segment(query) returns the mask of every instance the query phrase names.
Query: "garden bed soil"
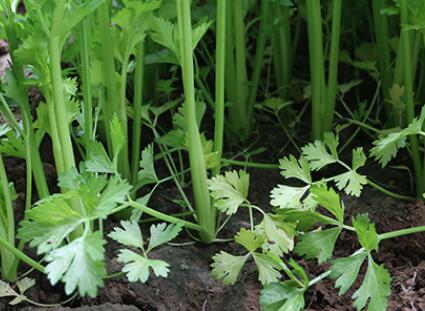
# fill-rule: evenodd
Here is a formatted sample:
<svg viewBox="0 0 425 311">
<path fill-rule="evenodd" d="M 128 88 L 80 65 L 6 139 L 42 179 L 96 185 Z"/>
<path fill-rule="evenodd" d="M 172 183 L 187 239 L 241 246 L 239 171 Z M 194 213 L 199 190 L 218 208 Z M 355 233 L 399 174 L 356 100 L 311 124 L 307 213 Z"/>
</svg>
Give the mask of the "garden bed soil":
<svg viewBox="0 0 425 311">
<path fill-rule="evenodd" d="M 154 256 L 170 262 L 171 270 L 168 279 L 151 277 L 146 284 L 127 282 L 125 278 L 107 280 L 96 299 L 76 298 L 65 306 L 50 308 L 55 311 L 76 310 L 82 311 L 113 310 L 131 311 L 136 310 L 248 310 L 252 311 L 259 310 L 259 300 L 260 286 L 257 280 L 257 271 L 252 262 L 244 267 L 238 282 L 233 286 L 223 286 L 211 277 L 210 272 L 211 257 L 220 250 L 237 253 L 242 250 L 234 243 L 219 243 L 208 245 L 190 243 L 190 238 L 185 234 L 181 234 L 177 242 L 189 244 L 182 246 L 165 246 L 154 252 Z M 374 257 L 389 269 L 393 277 L 392 284 L 392 294 L 389 300 L 389 311 L 425 310 L 425 235 L 418 234 L 382 242 L 380 253 Z M 404 203 L 391 199 L 372 189 L 366 189 L 361 198 L 344 197 L 347 215 L 367 212 L 376 223 L 378 232 L 382 232 L 425 224 L 425 205 L 421 203 Z M 352 310 L 350 298 L 359 282 L 344 297 L 339 297 L 330 280 L 323 280 L 306 294 L 307 311 L 337 311 Z M 282 181 L 278 171 L 251 169 L 251 199 L 260 206 L 268 206 L 268 192 L 278 183 Z M 44 303 L 57 303 L 68 299 L 63 294 L 62 286 L 51 287 L 45 277 L 33 272 L 32 277 L 36 278 L 37 284 L 26 293 L 33 300 Z M 24 163 L 14 159 L 7 159 L 8 175 L 15 182 L 18 193 L 24 189 Z M 336 248 L 335 257 L 348 256 L 359 247 L 354 236 L 348 233 L 344 233 Z M 152 206 L 170 206 L 175 191 L 168 186 L 158 191 L 152 202 Z M 113 241 L 109 241 L 106 252 L 108 272 L 118 271 L 120 265 L 115 260 L 119 245 Z M 221 236 L 228 239 L 242 226 L 249 226 L 243 213 L 237 216 Z M 19 310 L 32 311 L 45 309 L 27 305 L 7 306 L 7 300 L 1 299 L 0 310 Z M 323 269 L 314 262 L 299 261 L 312 276 L 322 273 Z M 17 202 L 17 208 L 23 206 L 24 196 L 20 193 Z M 108 230 L 119 224 L 111 220 L 108 226 Z M 18 218 L 22 217 L 22 213 L 18 214 Z M 144 225 L 144 230 L 150 226 Z M 361 271 L 362 277 L 366 271 Z"/>
</svg>

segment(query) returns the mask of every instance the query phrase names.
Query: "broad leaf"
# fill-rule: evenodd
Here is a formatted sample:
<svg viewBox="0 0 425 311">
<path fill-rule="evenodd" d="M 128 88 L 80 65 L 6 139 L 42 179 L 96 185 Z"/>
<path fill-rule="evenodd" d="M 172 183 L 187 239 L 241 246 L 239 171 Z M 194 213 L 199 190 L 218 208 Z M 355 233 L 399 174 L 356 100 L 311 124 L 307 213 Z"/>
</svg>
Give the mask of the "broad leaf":
<svg viewBox="0 0 425 311">
<path fill-rule="evenodd" d="M 155 171 L 154 165 L 153 152 L 153 148 L 152 144 L 148 146 L 142 151 L 141 160 L 139 166 L 140 166 L 140 170 L 138 173 L 137 181 L 139 186 L 142 187 L 148 184 L 150 184 L 158 182 L 158 178 Z"/>
<path fill-rule="evenodd" d="M 253 253 L 254 260 L 258 270 L 259 274 L 259 281 L 264 285 L 272 283 L 277 282 L 281 276 L 279 270 L 282 268 L 278 264 L 272 257 L 267 255 L 268 254 Z"/>
<path fill-rule="evenodd" d="M 235 242 L 243 246 L 244 248 L 250 252 L 253 252 L 260 247 L 261 247 L 264 242 L 264 238 L 261 236 L 250 230 L 244 229 L 246 228 L 241 228 L 240 230 L 235 237 Z"/>
<path fill-rule="evenodd" d="M 147 251 L 148 252 L 156 247 L 168 242 L 174 239 L 179 233 L 182 229 L 182 225 L 171 224 L 167 225 L 166 223 L 161 223 L 157 225 L 152 225 L 150 228 L 150 239 Z"/>
<path fill-rule="evenodd" d="M 333 177 L 333 179 L 336 183 L 336 187 L 340 190 L 344 190 L 344 192 L 348 195 L 356 196 L 360 196 L 363 186 L 367 184 L 367 180 L 365 176 L 358 174 L 355 170 L 351 170 L 347 172 Z"/>
<path fill-rule="evenodd" d="M 71 243 L 54 250 L 45 258 L 48 263 L 45 270 L 51 283 L 54 285 L 61 279 L 65 284 L 65 291 L 67 295 L 72 294 L 78 287 L 79 294 L 83 296 L 87 295 L 91 297 L 95 297 L 97 293 L 97 288 L 103 285 L 103 279 L 106 273 L 104 259 L 104 246 L 105 241 L 102 239 L 102 235 L 100 231 L 87 235 L 74 240 Z"/>
<path fill-rule="evenodd" d="M 236 283 L 239 274 L 241 269 L 249 256 L 249 254 L 242 256 L 235 256 L 223 251 L 219 252 L 221 253 L 215 255 L 212 259 L 213 259 L 213 263 L 211 264 L 212 270 L 212 276 L 217 279 L 220 279 L 224 285 L 232 285 Z"/>
<path fill-rule="evenodd" d="M 368 254 L 364 251 L 352 254 L 351 256 L 337 259 L 332 262 L 330 279 L 336 279 L 335 286 L 340 289 L 339 291 L 339 295 L 345 294 L 348 290 L 354 283 L 357 278 L 360 268 Z"/>
<path fill-rule="evenodd" d="M 317 258 L 319 265 L 329 260 L 332 256 L 336 241 L 341 231 L 340 227 L 324 230 L 320 230 L 308 232 L 300 236 L 300 241 L 296 244 L 295 251 L 296 253 L 309 259 Z"/>
<path fill-rule="evenodd" d="M 284 185 L 279 185 L 271 191 L 271 198 L 270 205 L 283 209 L 290 208 L 302 208 L 302 203 L 301 201 L 305 194 L 309 190 L 310 186 L 298 187 L 292 187 Z"/>
<path fill-rule="evenodd" d="M 369 218 L 367 214 L 361 214 L 352 218 L 352 224 L 356 231 L 359 241 L 363 248 L 369 251 L 376 250 L 377 252 L 379 245 L 379 239 L 378 235 L 376 231 L 375 224 L 371 223 Z"/>
<path fill-rule="evenodd" d="M 246 201 L 248 195 L 249 183 L 249 175 L 245 172 L 241 170 L 240 172 L 235 171 L 227 172 L 223 175 L 216 176 L 211 178 L 208 182 L 210 193 L 214 200 L 216 207 L 221 211 L 229 215 L 236 213 L 239 206 Z"/>
<path fill-rule="evenodd" d="M 369 256 L 368 264 L 368 268 L 365 277 L 361 286 L 353 295 L 352 297 L 355 301 L 354 305 L 358 310 L 362 310 L 368 304 L 368 311 L 383 311 L 387 310 L 387 303 L 388 297 L 391 293 L 391 277 L 389 273 L 384 267 L 379 265 L 374 262 L 371 256 Z"/>
<path fill-rule="evenodd" d="M 125 272 L 129 281 L 132 282 L 140 281 L 144 283 L 148 280 L 150 273 L 150 269 L 152 269 L 156 277 L 167 277 L 169 270 L 169 264 L 161 260 L 154 259 L 150 259 L 140 255 L 130 250 L 122 249 L 118 256 L 118 261 L 125 264 L 125 265 L 121 271 Z"/>
<path fill-rule="evenodd" d="M 313 198 L 317 203 L 328 211 L 342 224 L 344 220 L 344 211 L 343 206 L 341 203 L 340 196 L 335 192 L 333 188 L 329 188 L 328 190 L 326 186 L 318 185 L 313 185 L 311 191 Z"/>
<path fill-rule="evenodd" d="M 305 306 L 304 295 L 304 289 L 301 289 L 296 286 L 298 284 L 293 281 L 288 281 L 280 283 L 274 283 L 267 285 L 261 290 L 260 295 L 260 303 L 262 311 L 299 311 L 303 310 Z"/>
<path fill-rule="evenodd" d="M 129 246 L 140 248 L 143 248 L 144 243 L 142 234 L 139 226 L 137 222 L 133 221 L 121 221 L 122 228 L 115 227 L 113 231 L 108 234 L 108 238 L 109 237 L 118 242 L 124 245 Z"/>
<path fill-rule="evenodd" d="M 288 156 L 279 161 L 281 171 L 282 170 L 281 174 L 286 178 L 295 178 L 300 180 L 309 185 L 312 181 L 311 176 L 310 169 L 306 160 L 302 157 L 298 160 L 292 155 Z"/>
</svg>

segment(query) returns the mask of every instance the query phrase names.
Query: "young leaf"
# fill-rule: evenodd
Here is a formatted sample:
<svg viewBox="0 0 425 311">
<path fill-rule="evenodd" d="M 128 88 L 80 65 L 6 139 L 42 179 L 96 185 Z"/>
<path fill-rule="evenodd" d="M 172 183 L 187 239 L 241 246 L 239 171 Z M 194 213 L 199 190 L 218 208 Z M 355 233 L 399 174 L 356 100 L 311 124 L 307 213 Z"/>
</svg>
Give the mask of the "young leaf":
<svg viewBox="0 0 425 311">
<path fill-rule="evenodd" d="M 236 283 L 239 274 L 241 269 L 249 256 L 249 253 L 243 256 L 235 256 L 223 251 L 219 252 L 221 253 L 215 255 L 212 259 L 213 259 L 213 263 L 211 264 L 212 270 L 212 276 L 217 279 L 221 279 L 224 285 L 232 285 Z"/>
<path fill-rule="evenodd" d="M 113 210 L 116 206 L 125 202 L 129 194 L 132 187 L 127 181 L 123 179 L 118 175 L 114 175 L 114 176 L 110 178 L 106 186 L 101 193 L 97 194 L 97 201 L 96 206 L 94 210 L 96 213 L 97 217 L 105 218 L 114 211 Z"/>
<path fill-rule="evenodd" d="M 143 248 L 144 243 L 142 234 L 139 226 L 136 221 L 121 221 L 122 228 L 115 227 L 113 231 L 108 234 L 108 237 L 124 245 L 129 246 L 140 248 Z"/>
<path fill-rule="evenodd" d="M 275 217 L 271 214 L 265 214 L 262 222 L 256 227 L 264 233 L 266 240 L 263 245 L 263 249 L 272 253 L 277 256 L 281 256 L 285 253 L 292 250 L 294 246 L 295 225 L 291 224 L 287 224 Z"/>
<path fill-rule="evenodd" d="M 305 158 L 308 162 L 312 170 L 319 170 L 324 167 L 330 164 L 334 163 L 338 161 L 338 156 L 337 151 L 338 141 L 337 137 L 331 134 L 327 133 L 324 137 L 324 142 L 318 140 L 303 147 L 302 149 L 302 153 Z"/>
<path fill-rule="evenodd" d="M 363 186 L 367 184 L 367 180 L 365 176 L 358 174 L 355 170 L 351 170 L 347 172 L 333 177 L 334 180 L 336 184 L 336 187 L 340 190 L 344 190 L 344 192 L 348 195 L 356 196 L 360 196 Z"/>
<path fill-rule="evenodd" d="M 246 228 L 241 228 L 237 235 L 235 237 L 235 242 L 241 245 L 247 250 L 250 252 L 253 252 L 260 247 L 264 242 L 264 241 L 263 237 L 254 233 L 253 231 L 245 229 Z"/>
<path fill-rule="evenodd" d="M 279 185 L 271 191 L 271 198 L 270 205 L 283 209 L 290 208 L 302 208 L 302 204 L 301 200 L 304 196 L 307 191 L 311 187 L 309 185 L 302 187 L 292 187 L 284 185 Z"/>
<path fill-rule="evenodd" d="M 21 279 L 16 282 L 16 286 L 18 287 L 19 293 L 12 289 L 9 284 L 1 280 L 0 281 L 0 297 L 15 297 L 9 303 L 9 305 L 16 305 L 27 300 L 25 293 L 27 290 L 35 285 L 35 280 L 31 278 L 26 277 L 22 279 Z"/>
<path fill-rule="evenodd" d="M 229 215 L 236 213 L 239 206 L 246 201 L 248 195 L 249 183 L 249 175 L 241 169 L 238 173 L 237 171 L 226 172 L 225 175 L 221 175 L 211 178 L 208 182 L 210 193 L 213 198 L 215 202 L 216 207 L 221 211 Z"/>
<path fill-rule="evenodd" d="M 379 240 L 378 235 L 376 231 L 375 224 L 371 223 L 367 214 L 361 214 L 352 218 L 352 224 L 356 231 L 359 241 L 363 248 L 367 250 L 367 251 L 378 250 L 379 244 Z"/>
<path fill-rule="evenodd" d="M 372 156 L 380 163 L 382 167 L 385 167 L 391 159 L 396 157 L 397 152 L 400 148 L 404 148 L 406 145 L 406 138 L 402 132 L 394 132 L 385 137 L 373 142 L 374 146 L 370 151 Z"/>
<path fill-rule="evenodd" d="M 151 259 L 147 258 L 127 249 L 121 249 L 118 257 L 118 261 L 125 264 L 125 265 L 122 271 L 125 272 L 129 281 L 132 282 L 140 281 L 144 283 L 148 280 L 151 267 L 156 277 L 167 277 L 169 270 L 169 264 L 161 260 Z"/>
<path fill-rule="evenodd" d="M 333 188 L 329 188 L 328 190 L 326 186 L 319 185 L 315 185 L 311 187 L 311 191 L 313 198 L 317 203 L 317 204 L 328 210 L 342 225 L 344 221 L 344 211 L 343 206 L 341 203 L 340 196 L 335 192 Z"/>
<path fill-rule="evenodd" d="M 337 259 L 332 262 L 330 279 L 336 279 L 335 286 L 340 289 L 339 291 L 339 295 L 345 294 L 348 290 L 354 283 L 357 278 L 360 268 L 368 254 L 364 251 L 352 254 L 351 256 Z"/>
<path fill-rule="evenodd" d="M 358 168 L 363 167 L 366 161 L 366 156 L 364 152 L 362 147 L 358 147 L 358 148 L 353 149 L 352 154 L 352 168 L 355 172 Z"/>
<path fill-rule="evenodd" d="M 49 279 L 54 286 L 61 279 L 65 284 L 65 291 L 67 295 L 72 294 L 77 287 L 81 296 L 89 295 L 91 298 L 96 296 L 98 287 L 103 286 L 103 279 L 106 273 L 104 259 L 104 242 L 101 232 L 97 232 L 83 236 L 74 240 L 69 244 L 53 250 L 46 258 L 49 263 L 46 267 L 45 271 L 48 275 Z"/>
<path fill-rule="evenodd" d="M 309 259 L 317 258 L 319 265 L 329 260 L 332 256 L 336 241 L 341 231 L 341 227 L 335 227 L 335 228 L 324 230 L 311 231 L 301 235 L 300 240 L 296 245 L 295 250 L 296 253 Z"/>
<path fill-rule="evenodd" d="M 91 172 L 100 173 L 114 173 L 113 165 L 109 158 L 109 157 L 102 143 L 98 142 L 90 141 L 89 145 L 87 146 L 88 150 L 88 159 L 85 163 L 87 171 Z"/>
<path fill-rule="evenodd" d="M 297 284 L 293 281 L 287 281 L 280 283 L 274 283 L 266 285 L 260 292 L 260 300 L 261 310 L 266 311 L 299 311 L 303 310 L 305 306 L 304 295 L 304 289 L 301 289 L 296 286 Z"/>
<path fill-rule="evenodd" d="M 266 254 L 253 253 L 254 260 L 258 270 L 259 274 L 259 281 L 264 285 L 272 283 L 277 282 L 281 276 L 280 271 L 279 273 L 280 267 L 276 261 L 271 257 Z"/>
<path fill-rule="evenodd" d="M 302 155 L 298 161 L 293 155 L 288 156 L 290 157 L 285 157 L 279 161 L 281 171 L 282 170 L 281 174 L 286 178 L 295 178 L 300 180 L 308 184 L 312 182 L 310 170 L 308 163 Z"/>
<path fill-rule="evenodd" d="M 384 267 L 379 265 L 374 262 L 371 256 L 369 256 L 368 263 L 368 268 L 365 277 L 361 286 L 353 295 L 352 297 L 355 301 L 354 305 L 358 310 L 362 310 L 368 303 L 368 310 L 375 311 L 383 311 L 387 310 L 387 301 L 388 297 L 391 293 L 391 277 L 388 271 Z"/>
<path fill-rule="evenodd" d="M 117 115 L 115 114 L 112 119 L 110 123 L 110 132 L 114 157 L 115 158 L 117 157 L 123 147 L 125 142 L 125 138 L 122 125 Z"/>
<path fill-rule="evenodd" d="M 153 148 L 152 144 L 150 144 L 142 151 L 141 160 L 139 166 L 140 166 L 140 170 L 138 173 L 138 184 L 142 187 L 148 184 L 150 184 L 158 182 L 158 178 L 156 174 L 154 166 L 153 153 Z"/>
<path fill-rule="evenodd" d="M 170 224 L 167 227 L 167 223 L 163 223 L 156 225 L 152 225 L 150 228 L 150 235 L 151 235 L 147 251 L 148 252 L 154 248 L 158 246 L 168 242 L 174 239 L 179 233 L 182 229 L 182 225 Z"/>
<path fill-rule="evenodd" d="M 21 222 L 21 226 L 18 232 L 18 237 L 26 241 L 30 241 L 30 247 L 37 247 L 37 253 L 39 254 L 46 253 L 58 247 L 67 236 L 73 231 L 83 222 L 84 218 L 82 215 L 74 211 L 68 204 L 62 195 L 55 195 L 37 203 L 35 207 L 27 211 L 25 220 Z"/>
</svg>

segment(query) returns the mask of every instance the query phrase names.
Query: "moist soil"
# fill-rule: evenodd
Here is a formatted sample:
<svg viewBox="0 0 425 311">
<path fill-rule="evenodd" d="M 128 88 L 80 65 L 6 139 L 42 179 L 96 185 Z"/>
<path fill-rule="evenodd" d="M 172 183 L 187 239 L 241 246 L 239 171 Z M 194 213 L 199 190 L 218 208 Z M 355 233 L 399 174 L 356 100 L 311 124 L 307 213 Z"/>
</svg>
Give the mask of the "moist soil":
<svg viewBox="0 0 425 311">
<path fill-rule="evenodd" d="M 183 244 L 179 246 L 167 245 L 154 252 L 153 256 L 167 261 L 171 266 L 171 271 L 167 279 L 151 277 L 146 284 L 138 283 L 129 283 L 124 277 L 106 280 L 96 299 L 76 298 L 64 306 L 57 306 L 49 309 L 54 311 L 77 310 L 81 311 L 120 310 L 126 311 L 147 310 L 260 310 L 259 301 L 260 286 L 257 280 L 257 272 L 252 262 L 248 263 L 243 269 L 238 282 L 233 286 L 224 286 L 210 276 L 211 257 L 218 251 L 223 250 L 237 254 L 242 250 L 232 242 L 226 242 L 207 245 L 193 242 L 187 234 L 182 233 L 176 243 Z M 418 234 L 382 242 L 380 253 L 375 255 L 375 260 L 386 265 L 392 276 L 392 294 L 389 300 L 389 310 L 425 310 L 425 235 Z M 372 189 L 365 189 L 361 198 L 343 197 L 348 216 L 367 212 L 376 223 L 378 232 L 383 232 L 400 229 L 415 225 L 425 225 L 425 206 L 422 202 L 406 203 L 389 198 Z M 335 311 L 352 310 L 350 296 L 360 284 L 359 281 L 346 295 L 339 297 L 330 280 L 324 280 L 309 291 L 306 296 L 307 311 Z M 260 206 L 268 206 L 270 189 L 283 180 L 278 171 L 251 169 L 251 186 L 250 199 Z M 60 303 L 68 298 L 63 293 L 63 286 L 51 287 L 46 277 L 34 272 L 30 275 L 37 280 L 37 284 L 26 293 L 34 301 L 50 304 Z M 12 159 L 6 159 L 9 178 L 14 181 L 19 194 L 16 203 L 18 219 L 22 217 L 21 207 L 24 202 L 25 170 L 23 161 Z M 347 256 L 360 247 L 351 233 L 344 233 L 338 243 L 335 252 L 336 257 Z M 171 199 L 176 193 L 172 187 L 168 186 L 159 190 L 152 201 L 152 206 L 173 206 Z M 106 255 L 107 268 L 110 273 L 119 270 L 120 264 L 115 260 L 119 246 L 114 241 L 108 240 Z M 242 213 L 235 217 L 220 238 L 231 238 L 238 228 L 248 226 L 247 216 Z M 45 309 L 24 304 L 17 306 L 9 306 L 6 299 L 1 299 L 0 310 L 45 310 Z M 325 267 L 298 259 L 312 276 L 322 273 Z M 112 219 L 109 223 L 107 231 L 119 224 Z M 28 250 L 31 255 L 35 257 L 34 250 Z M 145 230 L 150 226 L 146 224 L 141 227 Z M 361 271 L 360 281 L 366 271 Z M 29 267 L 22 266 L 22 273 Z"/>
</svg>

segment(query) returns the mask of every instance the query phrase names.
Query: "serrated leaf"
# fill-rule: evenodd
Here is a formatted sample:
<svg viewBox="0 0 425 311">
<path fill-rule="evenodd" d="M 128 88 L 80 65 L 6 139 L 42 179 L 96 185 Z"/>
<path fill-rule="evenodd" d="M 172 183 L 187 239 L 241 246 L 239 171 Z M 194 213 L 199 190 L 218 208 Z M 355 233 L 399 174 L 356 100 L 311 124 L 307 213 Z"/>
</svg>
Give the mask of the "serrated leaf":
<svg viewBox="0 0 425 311">
<path fill-rule="evenodd" d="M 355 301 L 354 305 L 358 310 L 362 310 L 367 304 L 367 311 L 383 311 L 387 310 L 388 297 L 391 293 L 391 277 L 389 273 L 384 267 L 379 265 L 374 262 L 371 256 L 369 256 L 368 263 L 368 268 L 362 284 L 358 290 L 354 293 L 352 297 Z"/>
<path fill-rule="evenodd" d="M 177 237 L 179 233 L 182 229 L 182 225 L 172 224 L 167 225 L 166 223 L 162 223 L 157 225 L 152 225 L 150 228 L 150 239 L 147 251 L 148 252 L 155 248 L 156 247 L 168 242 L 172 240 L 176 237 Z"/>
<path fill-rule="evenodd" d="M 248 195 L 249 183 L 249 174 L 241 170 L 239 172 L 235 171 L 227 172 L 223 175 L 219 175 L 211 178 L 208 182 L 208 186 L 212 197 L 217 208 L 221 211 L 229 215 L 235 214 L 239 206 L 246 201 Z"/>
<path fill-rule="evenodd" d="M 242 256 L 235 256 L 223 251 L 220 252 L 220 253 L 213 256 L 213 262 L 210 266 L 213 268 L 211 273 L 214 278 L 222 280 L 223 285 L 232 285 L 236 283 L 238 275 L 239 275 L 242 268 L 246 261 L 249 256 L 249 254 Z"/>
<path fill-rule="evenodd" d="M 54 250 L 45 258 L 48 263 L 45 270 L 52 285 L 54 285 L 61 279 L 65 284 L 65 292 L 68 296 L 73 293 L 75 289 L 78 289 L 80 295 L 83 296 L 87 295 L 91 297 L 95 297 L 97 293 L 97 288 L 103 285 L 103 279 L 106 273 L 104 259 L 104 246 L 105 241 L 102 239 L 102 235 L 100 231 L 75 239 L 70 243 Z"/>
<path fill-rule="evenodd" d="M 30 247 L 37 247 L 37 253 L 39 254 L 46 253 L 58 247 L 66 237 L 80 225 L 84 221 L 84 217 L 80 214 L 74 211 L 68 204 L 62 196 L 58 195 L 56 196 L 52 196 L 37 203 L 37 205 L 30 210 L 26 212 L 26 219 L 21 222 L 21 226 L 18 232 L 18 237 L 26 241 L 30 241 Z"/>
<path fill-rule="evenodd" d="M 335 286 L 337 288 L 339 288 L 339 295 L 345 294 L 348 290 L 354 283 L 357 278 L 360 268 L 364 261 L 367 255 L 363 250 L 362 252 L 356 253 L 350 256 L 337 259 L 332 262 L 330 278 L 336 279 Z"/>
<path fill-rule="evenodd" d="M 281 267 L 277 263 L 274 259 L 267 255 L 268 254 L 253 253 L 254 260 L 258 270 L 259 274 L 259 281 L 264 285 L 276 282 L 280 279 L 281 275 L 279 271 Z"/>
<path fill-rule="evenodd" d="M 313 198 L 317 203 L 317 204 L 328 210 L 342 225 L 344 220 L 344 211 L 343 206 L 341 202 L 339 194 L 335 192 L 333 188 L 326 189 L 328 187 L 321 185 L 315 185 L 311 187 L 311 191 Z"/>
<path fill-rule="evenodd" d="M 281 174 L 286 178 L 295 178 L 300 180 L 308 184 L 312 182 L 310 170 L 308 163 L 302 156 L 298 160 L 292 155 L 279 160 L 279 166 L 281 170 Z"/>
<path fill-rule="evenodd" d="M 142 234 L 139 226 L 136 221 L 121 221 L 120 223 L 123 228 L 115 227 L 113 231 L 108 234 L 108 237 L 122 244 L 127 246 L 131 246 L 139 248 L 143 248 L 144 243 Z"/>
<path fill-rule="evenodd" d="M 333 177 L 333 179 L 336 183 L 336 187 L 340 190 L 344 190 L 344 192 L 348 195 L 356 196 L 356 197 L 360 196 L 363 186 L 367 184 L 367 180 L 365 176 L 358 174 L 355 170 L 351 170 L 347 172 Z"/>
<path fill-rule="evenodd" d="M 300 240 L 298 242 L 295 247 L 295 252 L 300 255 L 306 257 L 306 259 L 310 259 L 317 258 L 319 265 L 329 260 L 332 256 L 336 241 L 341 231 L 341 227 L 335 227 L 335 228 L 324 230 L 320 230 L 308 232 L 300 236 Z"/>
<path fill-rule="evenodd" d="M 99 142 L 90 141 L 87 147 L 88 158 L 85 162 L 86 167 L 87 171 L 91 172 L 100 173 L 114 173 L 113 165 L 109 158 L 109 157 L 103 145 Z"/>
<path fill-rule="evenodd" d="M 23 294 L 30 288 L 34 286 L 36 283 L 34 279 L 28 277 L 24 277 L 16 282 L 16 286 L 18 287 L 20 293 Z"/>
<path fill-rule="evenodd" d="M 302 147 L 302 154 L 308 162 L 312 170 L 319 170 L 328 165 L 334 163 L 338 161 L 338 156 L 336 148 L 337 148 L 338 142 L 337 138 L 335 136 L 328 134 L 327 136 L 325 133 L 325 139 L 323 142 L 319 140 Z"/>
<path fill-rule="evenodd" d="M 101 193 L 97 195 L 97 202 L 95 210 L 97 217 L 106 218 L 113 210 L 117 205 L 122 204 L 126 201 L 132 187 L 128 182 L 117 175 L 110 178 L 106 186 Z"/>
<path fill-rule="evenodd" d="M 260 247 L 264 242 L 264 240 L 262 236 L 255 234 L 255 232 L 248 230 L 242 227 L 235 237 L 235 242 L 241 245 L 247 250 L 250 252 L 253 252 Z"/>
<path fill-rule="evenodd" d="M 141 160 L 139 165 L 140 169 L 137 179 L 139 186 L 142 187 L 148 184 L 150 184 L 158 182 L 158 178 L 156 174 L 154 166 L 153 151 L 153 146 L 154 145 L 150 144 L 142 151 Z"/>
<path fill-rule="evenodd" d="M 2 280 L 0 280 L 0 297 L 18 296 L 19 294 L 15 291 L 13 290 L 9 284 Z"/>
<path fill-rule="evenodd" d="M 406 145 L 406 138 L 402 132 L 394 132 L 378 140 L 373 142 L 374 146 L 370 152 L 373 157 L 380 163 L 382 167 L 385 167 L 391 159 L 396 157 L 397 153 L 400 148 L 404 148 Z"/>
<path fill-rule="evenodd" d="M 379 245 L 379 239 L 378 235 L 376 231 L 375 224 L 371 223 L 369 218 L 367 214 L 361 214 L 352 218 L 352 222 L 353 226 L 356 231 L 359 241 L 363 248 L 369 251 L 376 250 L 377 252 Z"/>
<path fill-rule="evenodd" d="M 130 250 L 122 249 L 118 256 L 118 261 L 125 264 L 125 265 L 121 271 L 125 272 L 129 281 L 132 282 L 140 281 L 144 283 L 148 280 L 150 273 L 150 269 L 152 269 L 156 277 L 167 277 L 169 270 L 169 264 L 161 260 L 151 259 L 147 258 L 136 253 Z"/>
<path fill-rule="evenodd" d="M 125 138 L 123 128 L 123 126 L 117 115 L 115 114 L 112 119 L 110 123 L 110 129 L 109 127 L 111 139 L 114 158 L 116 158 L 125 144 Z"/>
<path fill-rule="evenodd" d="M 285 223 L 277 218 L 271 214 L 265 214 L 262 222 L 257 226 L 264 234 L 266 239 L 263 245 L 263 249 L 272 253 L 277 256 L 281 256 L 285 253 L 287 253 L 293 249 L 294 245 L 295 225 Z"/>
<path fill-rule="evenodd" d="M 305 306 L 304 295 L 304 290 L 297 287 L 295 281 L 287 281 L 280 283 L 274 283 L 266 285 L 260 292 L 260 303 L 262 311 L 299 311 L 303 310 Z"/>
<path fill-rule="evenodd" d="M 310 185 L 302 187 L 292 187 L 284 185 L 279 185 L 271 191 L 271 198 L 270 205 L 283 209 L 290 208 L 301 208 L 302 206 L 301 201 L 305 194 L 310 188 Z"/>
<path fill-rule="evenodd" d="M 358 168 L 363 167 L 366 161 L 366 155 L 365 155 L 362 147 L 358 147 L 358 148 L 353 149 L 352 154 L 352 168 L 355 172 Z"/>
<path fill-rule="evenodd" d="M 202 38 L 213 23 L 212 19 L 201 23 L 195 27 L 193 28 L 192 35 L 192 48 L 195 49 L 199 42 Z"/>
</svg>

